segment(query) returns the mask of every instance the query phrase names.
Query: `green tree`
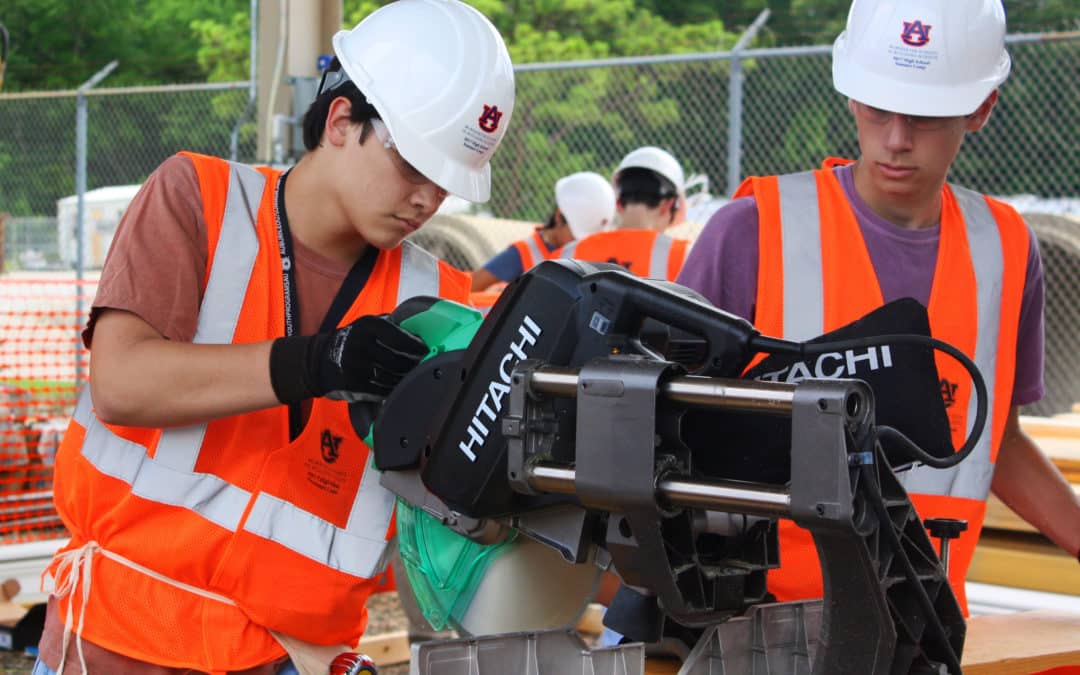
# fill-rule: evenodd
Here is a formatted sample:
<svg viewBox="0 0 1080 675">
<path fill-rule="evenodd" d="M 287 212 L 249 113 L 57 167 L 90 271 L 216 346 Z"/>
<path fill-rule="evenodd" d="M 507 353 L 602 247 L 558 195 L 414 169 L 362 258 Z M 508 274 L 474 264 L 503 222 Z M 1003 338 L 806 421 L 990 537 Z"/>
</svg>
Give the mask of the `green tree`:
<svg viewBox="0 0 1080 675">
<path fill-rule="evenodd" d="M 109 86 L 205 81 L 208 72 L 195 57 L 200 45 L 200 37 L 193 28 L 193 21 L 204 19 L 226 22 L 237 12 L 246 12 L 248 3 L 243 0 L 157 0 L 150 2 L 135 0 L 0 0 L 0 19 L 11 33 L 11 49 L 5 81 L 5 91 L 71 88 L 79 85 L 112 60 L 119 60 L 121 65 L 108 81 Z"/>
<path fill-rule="evenodd" d="M 516 108 L 510 134 L 495 161 L 497 179 L 492 206 L 502 216 L 536 219 L 547 217 L 554 180 L 568 172 L 587 169 L 609 174 L 625 151 L 647 142 L 671 149 L 689 171 L 721 179 L 725 175 L 728 66 L 727 61 L 614 68 L 518 72 Z M 13 36 L 4 92 L 76 87 L 114 58 L 121 64 L 104 85 L 247 80 L 249 1 L 237 0 L 0 0 L 0 18 Z M 725 50 L 766 5 L 773 13 L 753 46 L 830 43 L 843 27 L 850 0 L 518 0 L 471 0 L 504 34 L 515 64 L 538 62 Z M 1052 102 L 1061 83 L 1077 80 L 1076 42 L 1047 46 L 1013 45 L 1014 73 L 1006 85 L 990 131 L 974 135 L 957 166 L 957 177 L 990 192 L 1066 193 L 1076 185 L 1075 123 L 1063 123 Z M 853 155 L 855 148 L 838 146 L 852 137 L 849 115 L 830 85 L 827 54 L 809 58 L 744 61 L 743 168 L 746 173 L 804 169 L 807 157 L 825 152 Z M 140 180 L 167 155 L 183 147 L 222 155 L 229 146 L 229 132 L 244 111 L 247 92 L 91 97 L 91 187 Z M 55 199 L 73 191 L 74 101 L 70 98 L 4 101 L 0 124 L 0 207 L 22 215 L 53 212 Z M 1073 0 L 1005 0 L 1011 33 L 1080 28 Z M 344 0 L 344 23 L 349 27 L 386 2 L 382 0 Z M 993 137 L 1024 140 L 1003 157 Z M 241 147 L 248 147 L 255 132 L 250 124 L 241 129 Z M 1015 170 L 993 172 L 993 167 L 1012 162 Z"/>
<path fill-rule="evenodd" d="M 681 102 L 689 99 L 701 80 L 687 77 L 691 69 L 677 67 L 654 71 L 583 69 L 518 73 L 517 102 L 510 132 L 492 166 L 499 179 L 494 182 L 492 204 L 502 216 L 538 220 L 548 217 L 552 201 L 552 186 L 559 177 L 578 170 L 593 170 L 609 176 L 623 154 L 642 144 L 662 144 L 684 159 L 675 143 L 688 114 Z M 491 20 L 505 37 L 514 64 L 673 53 L 708 52 L 730 48 L 737 36 L 727 31 L 716 14 L 703 11 L 707 3 L 653 3 L 630 0 L 477 0 L 473 4 Z M 386 2 L 345 2 L 346 24 L 352 25 Z M 670 6 L 685 4 L 683 13 L 671 12 Z"/>
</svg>

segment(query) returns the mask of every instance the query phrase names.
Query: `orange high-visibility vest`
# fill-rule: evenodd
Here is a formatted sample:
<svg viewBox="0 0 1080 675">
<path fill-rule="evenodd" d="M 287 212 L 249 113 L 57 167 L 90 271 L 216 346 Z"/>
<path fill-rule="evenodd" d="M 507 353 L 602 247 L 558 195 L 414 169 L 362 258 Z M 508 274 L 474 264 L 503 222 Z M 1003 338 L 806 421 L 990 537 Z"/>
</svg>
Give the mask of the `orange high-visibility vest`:
<svg viewBox="0 0 1080 675">
<path fill-rule="evenodd" d="M 559 254 L 560 249 L 549 250 L 540 233 L 541 228 L 536 228 L 530 236 L 524 239 L 514 242 L 511 246 L 517 250 L 521 260 L 523 273 L 545 260 L 557 258 Z M 470 293 L 470 301 L 471 305 L 486 314 L 495 303 L 508 283 L 500 282 L 483 290 Z"/>
<path fill-rule="evenodd" d="M 932 335 L 959 348 L 975 362 L 987 384 L 989 422 L 974 451 L 958 466 L 946 470 L 920 466 L 899 476 L 922 519 L 954 517 L 968 521 L 968 529 L 950 544 L 950 583 L 966 614 L 964 581 L 982 526 L 994 465 L 1011 405 L 1018 325 L 1030 243 L 1027 225 L 1011 207 L 962 187 L 944 186 L 938 256 L 928 310 Z M 854 213 L 832 168 L 847 161 L 829 158 L 820 170 L 781 176 L 746 179 L 733 198 L 754 195 L 759 210 L 759 267 L 755 326 L 765 334 L 802 342 L 850 323 L 883 304 L 881 289 Z M 822 596 L 823 590 L 816 550 L 809 532 L 784 519 L 780 523 L 782 568 L 769 572 L 769 589 L 782 601 Z M 970 377 L 960 365 L 938 352 L 935 358 L 939 376 L 956 386 L 953 402 L 947 409 L 954 446 L 959 448 L 967 436 L 969 419 L 975 415 Z"/>
<path fill-rule="evenodd" d="M 526 272 L 536 265 L 545 260 L 557 258 L 559 254 L 559 249 L 549 250 L 540 233 L 540 228 L 537 228 L 529 237 L 515 242 L 511 245 L 519 252 L 522 265 L 522 271 Z"/>
<path fill-rule="evenodd" d="M 568 244 L 561 249 L 560 257 L 595 262 L 606 262 L 619 264 L 638 276 L 674 281 L 682 268 L 687 252 L 687 240 L 673 238 L 666 234 L 646 229 L 621 229 L 592 234 Z"/>
<path fill-rule="evenodd" d="M 155 664 L 214 672 L 241 670 L 272 661 L 285 653 L 268 631 L 272 630 L 314 644 L 357 644 L 366 624 L 365 598 L 378 587 L 392 526 L 395 496 L 380 486 L 370 450 L 352 428 L 346 402 L 315 398 L 308 421 L 299 438 L 289 441 L 289 408 L 280 406 L 182 428 L 155 429 L 112 426 L 95 417 L 89 387 L 84 387 L 55 462 L 55 503 L 72 536 L 67 552 L 95 543 L 101 550 L 92 557 L 92 584 L 88 601 L 81 599 L 86 579 L 58 601 L 62 617 L 74 602 L 74 616 L 85 615 L 84 638 L 109 650 Z M 284 279 L 275 225 L 275 196 L 280 172 L 189 154 L 196 168 L 208 232 L 209 257 L 194 343 L 224 344 L 262 341 L 284 336 Z M 420 294 L 465 301 L 469 279 L 406 240 L 397 248 L 380 251 L 372 274 L 340 323 L 344 325 L 363 315 L 390 312 L 403 300 Z"/>
</svg>

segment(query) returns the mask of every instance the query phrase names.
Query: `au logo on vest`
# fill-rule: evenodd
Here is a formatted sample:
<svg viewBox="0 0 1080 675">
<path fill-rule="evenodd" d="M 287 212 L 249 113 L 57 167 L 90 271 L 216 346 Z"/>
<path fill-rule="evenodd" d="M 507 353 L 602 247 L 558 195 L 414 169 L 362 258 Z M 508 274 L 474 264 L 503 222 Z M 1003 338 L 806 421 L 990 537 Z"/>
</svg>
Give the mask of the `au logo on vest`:
<svg viewBox="0 0 1080 675">
<path fill-rule="evenodd" d="M 528 350 L 536 345 L 536 340 L 543 332 L 541 327 L 529 316 L 525 315 L 517 330 L 519 340 L 511 342 L 506 353 L 501 358 L 498 371 L 498 379 L 491 380 L 466 429 L 466 439 L 459 442 L 459 450 L 472 462 L 476 461 L 478 451 L 483 448 L 490 433 L 490 425 L 495 423 L 503 405 L 503 398 L 510 393 L 510 376 L 515 364 L 528 357 Z"/>
<path fill-rule="evenodd" d="M 939 383 L 941 393 L 944 404 L 946 408 L 950 408 L 955 404 L 958 385 L 949 381 L 948 379 L 942 378 Z"/>
<path fill-rule="evenodd" d="M 329 464 L 336 462 L 340 455 L 339 450 L 343 437 L 334 435 L 329 429 L 323 429 L 321 436 L 321 452 L 323 460 Z"/>
</svg>

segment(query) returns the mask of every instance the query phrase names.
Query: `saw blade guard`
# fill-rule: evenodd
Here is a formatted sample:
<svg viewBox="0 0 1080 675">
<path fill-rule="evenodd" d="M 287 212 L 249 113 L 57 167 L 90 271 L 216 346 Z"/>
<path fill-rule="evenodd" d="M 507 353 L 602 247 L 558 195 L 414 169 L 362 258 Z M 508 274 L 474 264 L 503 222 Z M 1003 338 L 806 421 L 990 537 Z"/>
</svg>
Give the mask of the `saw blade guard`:
<svg viewBox="0 0 1080 675">
<path fill-rule="evenodd" d="M 398 547 L 410 587 L 422 614 L 436 631 L 450 628 L 473 635 L 508 630 L 533 630 L 554 625 L 569 625 L 576 621 L 595 592 L 601 571 L 593 565 L 575 565 L 565 562 L 555 550 L 511 531 L 506 540 L 496 544 L 482 544 L 458 533 L 422 509 L 399 499 L 396 514 Z M 429 298 L 416 298 L 398 307 L 392 317 L 400 326 L 421 338 L 432 350 L 425 361 L 450 351 L 465 349 L 474 337 L 484 315 L 461 304 Z M 521 579 L 533 578 L 555 580 L 555 584 L 522 584 Z M 551 593 L 551 588 L 559 588 L 561 593 Z"/>
</svg>

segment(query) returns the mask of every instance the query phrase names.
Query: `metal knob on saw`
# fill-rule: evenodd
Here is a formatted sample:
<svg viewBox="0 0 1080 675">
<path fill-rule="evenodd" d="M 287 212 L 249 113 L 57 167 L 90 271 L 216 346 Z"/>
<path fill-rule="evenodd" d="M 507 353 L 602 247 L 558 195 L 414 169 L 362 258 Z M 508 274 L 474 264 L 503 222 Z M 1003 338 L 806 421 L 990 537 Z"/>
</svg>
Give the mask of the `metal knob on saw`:
<svg viewBox="0 0 1080 675">
<path fill-rule="evenodd" d="M 931 535 L 939 540 L 940 544 L 939 558 L 947 575 L 949 567 L 949 540 L 959 538 L 962 532 L 967 530 L 968 524 L 966 520 L 946 518 L 935 518 L 924 521 L 924 525 Z"/>
</svg>

